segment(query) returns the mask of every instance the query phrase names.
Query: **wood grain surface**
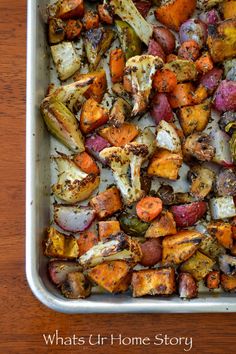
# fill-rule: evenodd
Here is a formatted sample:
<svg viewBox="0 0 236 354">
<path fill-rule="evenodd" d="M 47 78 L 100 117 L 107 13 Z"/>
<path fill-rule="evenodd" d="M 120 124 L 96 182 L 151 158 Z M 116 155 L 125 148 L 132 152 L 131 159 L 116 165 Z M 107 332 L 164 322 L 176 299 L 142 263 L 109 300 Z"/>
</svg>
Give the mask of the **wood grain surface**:
<svg viewBox="0 0 236 354">
<path fill-rule="evenodd" d="M 1 153 L 0 166 L 1 185 L 0 192 L 1 199 L 0 210 L 1 225 L 0 286 L 0 353 L 11 354 L 72 353 L 89 352 L 104 353 L 184 353 L 184 346 L 127 346 L 106 344 L 102 346 L 64 346 L 60 345 L 46 346 L 43 337 L 43 333 L 52 333 L 58 330 L 61 336 L 70 336 L 74 334 L 85 337 L 86 342 L 90 334 L 100 334 L 106 336 L 113 335 L 152 337 L 158 333 L 166 334 L 171 337 L 193 337 L 193 349 L 189 352 L 199 354 L 208 353 L 212 354 L 217 353 L 227 354 L 236 352 L 235 339 L 235 332 L 236 314 L 176 315 L 144 315 L 67 315 L 56 313 L 46 308 L 35 299 L 28 287 L 25 277 L 24 261 L 25 207 L 25 89 L 26 47 L 26 0 L 0 0 L 0 114 L 0 149 Z"/>
</svg>

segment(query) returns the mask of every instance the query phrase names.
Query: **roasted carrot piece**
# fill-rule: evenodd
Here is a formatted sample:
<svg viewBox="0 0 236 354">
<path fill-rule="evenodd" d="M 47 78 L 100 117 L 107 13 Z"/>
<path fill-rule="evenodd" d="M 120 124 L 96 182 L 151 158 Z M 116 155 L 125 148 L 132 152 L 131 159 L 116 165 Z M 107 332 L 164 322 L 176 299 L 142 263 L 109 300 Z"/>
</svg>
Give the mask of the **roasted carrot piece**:
<svg viewBox="0 0 236 354">
<path fill-rule="evenodd" d="M 79 256 L 81 256 L 85 253 L 96 244 L 98 243 L 98 236 L 92 232 L 90 231 L 85 231 L 87 232 L 80 233 L 79 237 L 77 240 L 77 241 L 79 248 Z"/>
<path fill-rule="evenodd" d="M 107 88 L 107 84 L 106 73 L 104 69 L 101 69 L 101 70 L 93 72 L 86 74 L 81 74 L 79 73 L 74 76 L 74 81 L 80 80 L 81 79 L 85 79 L 89 78 L 93 79 L 93 81 L 89 88 L 85 93 L 84 96 L 87 98 L 92 98 L 98 102 L 99 103 L 101 102 L 105 92 Z"/>
<path fill-rule="evenodd" d="M 166 63 L 169 63 L 178 59 L 179 59 L 177 55 L 173 54 L 168 54 L 170 55 L 167 55 L 166 59 Z"/>
<path fill-rule="evenodd" d="M 66 38 L 69 40 L 72 40 L 79 37 L 82 30 L 82 23 L 78 20 L 72 19 L 67 21 L 65 29 L 66 34 Z"/>
<path fill-rule="evenodd" d="M 94 28 L 98 28 L 99 26 L 99 18 L 98 14 L 91 10 L 87 10 L 89 11 L 86 11 L 84 16 L 83 19 L 83 24 L 86 30 L 89 30 Z"/>
<path fill-rule="evenodd" d="M 112 6 L 107 3 L 103 4 L 98 5 L 98 13 L 101 21 L 107 24 L 113 24 L 113 19 L 114 21 L 113 15 L 113 11 Z"/>
<path fill-rule="evenodd" d="M 160 198 L 150 196 L 146 196 L 139 201 L 136 206 L 136 211 L 138 216 L 141 220 L 145 222 L 149 222 L 153 220 L 161 213 L 162 209 L 162 202 Z"/>
<path fill-rule="evenodd" d="M 212 70 L 214 65 L 210 55 L 209 52 L 204 52 L 201 57 L 196 61 L 196 68 L 199 73 L 203 73 L 204 74 L 211 70 Z"/>
<path fill-rule="evenodd" d="M 85 134 L 87 134 L 91 132 L 108 121 L 109 117 L 109 113 L 107 109 L 106 109 L 102 106 L 96 101 L 92 98 L 90 98 L 83 104 L 80 117 L 80 127 L 81 131 Z"/>
<path fill-rule="evenodd" d="M 235 292 L 236 288 L 236 276 L 234 275 L 230 275 L 222 274 L 221 277 L 221 285 L 224 290 L 224 291 Z"/>
<path fill-rule="evenodd" d="M 200 53 L 200 49 L 198 43 L 193 40 L 188 40 L 190 41 L 183 42 L 178 51 L 178 55 L 180 58 L 192 61 L 194 61 L 198 58 Z"/>
<path fill-rule="evenodd" d="M 134 124 L 130 123 L 124 123 L 118 127 L 110 126 L 99 130 L 99 135 L 101 136 L 108 141 L 111 145 L 116 146 L 123 146 L 130 142 L 137 136 L 139 132 L 137 127 Z"/>
<path fill-rule="evenodd" d="M 67 19 L 74 18 L 83 17 L 84 13 L 84 1 L 82 0 L 62 0 L 59 5 L 56 15 L 56 17 L 58 17 L 62 19 Z"/>
<path fill-rule="evenodd" d="M 215 289 L 219 288 L 220 280 L 220 272 L 218 271 L 212 271 L 209 273 L 208 274 L 206 278 L 206 285 L 208 288 L 209 289 Z"/>
<path fill-rule="evenodd" d="M 173 91 L 177 85 L 177 78 L 175 73 L 174 72 L 167 69 L 165 69 L 163 70 L 157 71 L 153 78 L 153 86 L 158 92 L 165 93 L 169 93 Z"/>
<path fill-rule="evenodd" d="M 95 197 L 91 199 L 90 204 L 95 210 L 99 219 L 103 219 L 109 216 L 122 209 L 122 203 L 119 190 L 115 187 L 112 187 L 99 194 Z"/>
<path fill-rule="evenodd" d="M 83 171 L 88 174 L 94 174 L 96 175 L 100 173 L 99 167 L 97 165 L 93 158 L 86 152 L 82 152 L 82 153 L 77 154 L 74 159 L 74 161 L 79 168 Z"/>
<path fill-rule="evenodd" d="M 201 104 L 208 96 L 208 92 L 206 87 L 202 85 L 199 85 L 195 91 L 193 95 L 193 98 L 194 104 Z"/>
<path fill-rule="evenodd" d="M 188 82 L 189 83 L 185 83 L 177 84 L 176 88 L 174 89 L 172 93 L 169 94 L 169 96 L 168 100 L 172 108 L 177 108 L 194 104 L 193 98 L 194 94 L 194 88 L 192 83 Z"/>
<path fill-rule="evenodd" d="M 112 220 L 110 221 L 101 221 L 98 223 L 99 235 L 100 240 L 101 240 L 110 236 L 110 235 L 118 233 L 120 230 L 120 225 L 119 221 Z"/>
<path fill-rule="evenodd" d="M 121 48 L 117 48 L 110 51 L 110 60 L 109 65 L 110 63 L 110 68 L 112 83 L 114 83 L 121 82 L 123 78 L 125 65 L 125 56 L 123 51 Z"/>
<path fill-rule="evenodd" d="M 219 243 L 224 247 L 229 249 L 231 248 L 233 244 L 232 229 L 231 225 L 229 223 L 218 221 L 220 222 L 215 222 L 208 225 L 208 230 L 211 235 L 216 237 Z"/>
</svg>

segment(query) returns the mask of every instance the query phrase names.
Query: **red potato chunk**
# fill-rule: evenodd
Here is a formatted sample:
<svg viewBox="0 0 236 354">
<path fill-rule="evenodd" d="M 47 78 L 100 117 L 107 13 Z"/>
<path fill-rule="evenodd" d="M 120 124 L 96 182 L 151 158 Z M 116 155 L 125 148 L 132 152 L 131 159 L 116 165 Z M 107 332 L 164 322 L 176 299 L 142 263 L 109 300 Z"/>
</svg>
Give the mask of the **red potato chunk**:
<svg viewBox="0 0 236 354">
<path fill-rule="evenodd" d="M 186 227 L 194 225 L 197 221 L 203 217 L 207 210 L 207 203 L 202 201 L 200 202 L 195 202 L 188 204 L 172 206 L 171 208 L 171 212 L 173 213 L 176 224 L 179 227 Z"/>
</svg>

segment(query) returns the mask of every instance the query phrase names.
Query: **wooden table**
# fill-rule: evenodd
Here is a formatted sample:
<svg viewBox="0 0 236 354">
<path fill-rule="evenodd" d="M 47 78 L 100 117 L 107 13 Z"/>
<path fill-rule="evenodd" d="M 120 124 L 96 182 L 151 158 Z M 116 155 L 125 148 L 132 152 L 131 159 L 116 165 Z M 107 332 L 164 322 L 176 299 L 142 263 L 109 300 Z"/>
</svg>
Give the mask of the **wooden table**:
<svg viewBox="0 0 236 354">
<path fill-rule="evenodd" d="M 193 349 L 189 352 L 198 354 L 209 353 L 236 353 L 235 340 L 235 332 L 236 314 L 186 315 L 86 315 L 66 315 L 53 312 L 42 305 L 35 299 L 28 287 L 25 277 L 24 262 L 25 204 L 25 113 L 26 21 L 26 0 L 0 0 L 0 87 L 1 107 L 0 112 L 1 186 L 0 191 L 1 245 L 0 290 L 1 294 L 0 340 L 0 353 L 9 354 L 73 353 L 78 352 L 117 353 L 144 353 L 182 353 L 184 347 L 176 346 L 122 346 L 116 345 L 112 347 L 108 345 L 94 347 L 86 345 L 80 347 L 46 346 L 43 339 L 43 333 L 52 333 L 58 330 L 63 337 L 73 335 L 84 336 L 87 342 L 89 334 L 114 335 L 152 337 L 156 334 L 166 334 L 172 337 L 193 337 Z"/>
</svg>

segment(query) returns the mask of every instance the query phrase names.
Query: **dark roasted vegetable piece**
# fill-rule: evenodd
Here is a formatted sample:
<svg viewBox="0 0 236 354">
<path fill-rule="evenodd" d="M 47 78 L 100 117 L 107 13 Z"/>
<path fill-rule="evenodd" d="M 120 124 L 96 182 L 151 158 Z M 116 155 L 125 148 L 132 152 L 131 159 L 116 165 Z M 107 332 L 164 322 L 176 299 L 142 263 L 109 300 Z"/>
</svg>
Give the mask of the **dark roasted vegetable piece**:
<svg viewBox="0 0 236 354">
<path fill-rule="evenodd" d="M 147 267 L 153 266 L 160 261 L 161 261 L 162 257 L 162 250 L 161 243 L 160 239 L 149 239 L 140 245 L 141 247 L 142 253 L 142 257 L 140 262 L 139 263 L 144 266 Z"/>
<path fill-rule="evenodd" d="M 150 9 L 152 5 L 152 1 L 150 0 L 133 0 L 134 3 L 136 7 L 140 13 L 144 18 L 147 16 Z"/>
<path fill-rule="evenodd" d="M 224 169 L 217 175 L 216 182 L 216 190 L 219 196 L 224 196 L 222 197 L 228 196 L 232 196 L 236 195 L 236 175 L 234 170 L 230 169 Z"/>
<path fill-rule="evenodd" d="M 110 46 L 114 38 L 114 31 L 110 29 L 105 29 L 101 27 L 99 28 L 91 29 L 85 33 L 85 37 L 84 41 L 86 54 L 89 62 L 92 68 L 95 69 L 99 63 L 102 57 Z"/>
<path fill-rule="evenodd" d="M 126 22 L 120 20 L 116 20 L 115 23 L 118 32 L 118 36 L 121 44 L 121 46 L 125 54 L 127 61 L 130 57 L 141 54 L 141 51 L 142 43 L 132 27 Z"/>
<path fill-rule="evenodd" d="M 59 43 L 64 40 L 65 36 L 65 24 L 61 19 L 55 18 L 51 18 L 49 21 L 48 36 L 50 45 L 51 44 L 55 44 Z"/>
<path fill-rule="evenodd" d="M 199 165 L 196 165 L 192 167 L 188 173 L 188 177 L 192 183 L 190 189 L 190 191 L 191 195 L 192 195 L 198 199 L 203 199 L 209 194 L 212 189 L 215 178 L 215 173 L 211 170 L 203 166 Z"/>
<path fill-rule="evenodd" d="M 149 226 L 149 223 L 144 222 L 140 220 L 137 216 L 128 214 L 127 213 L 123 213 L 119 219 L 120 225 L 124 232 L 131 236 L 144 236 Z"/>
<path fill-rule="evenodd" d="M 160 26 L 154 26 L 153 31 L 153 36 L 156 41 L 160 44 L 166 54 L 170 54 L 174 51 L 175 47 L 175 41 L 176 41 L 175 37 L 172 32 L 168 29 L 164 27 Z"/>
<path fill-rule="evenodd" d="M 187 154 L 188 155 L 192 156 L 201 161 L 209 161 L 213 159 L 215 153 L 215 149 L 214 148 L 211 144 L 211 140 L 210 136 L 204 133 L 193 133 L 187 137 L 185 142 L 184 145 L 184 149 Z"/>
<path fill-rule="evenodd" d="M 91 285 L 87 278 L 86 277 L 82 272 L 72 272 L 68 274 L 66 279 L 64 283 L 63 283 L 61 287 L 61 291 L 64 296 L 68 298 L 73 299 L 85 298 L 89 296 L 91 292 Z"/>
<path fill-rule="evenodd" d="M 196 298 L 198 294 L 198 287 L 196 282 L 192 275 L 188 273 L 183 273 L 182 271 L 179 276 L 179 294 L 180 298 L 189 299 Z"/>
<path fill-rule="evenodd" d="M 65 281 L 68 273 L 82 270 L 82 268 L 78 262 L 77 262 L 53 260 L 48 263 L 48 270 L 51 281 L 56 285 L 59 286 Z"/>
<path fill-rule="evenodd" d="M 206 277 L 206 286 L 209 288 L 207 289 L 211 289 L 211 290 L 219 288 L 220 282 L 220 272 L 218 271 L 211 271 L 211 273 L 210 271 Z"/>
<path fill-rule="evenodd" d="M 175 272 L 173 268 L 164 268 L 162 269 L 156 269 L 142 270 L 133 272 L 132 277 L 132 283 L 131 283 L 133 291 L 133 297 L 140 297 L 146 295 L 172 295 L 175 291 Z"/>
</svg>

